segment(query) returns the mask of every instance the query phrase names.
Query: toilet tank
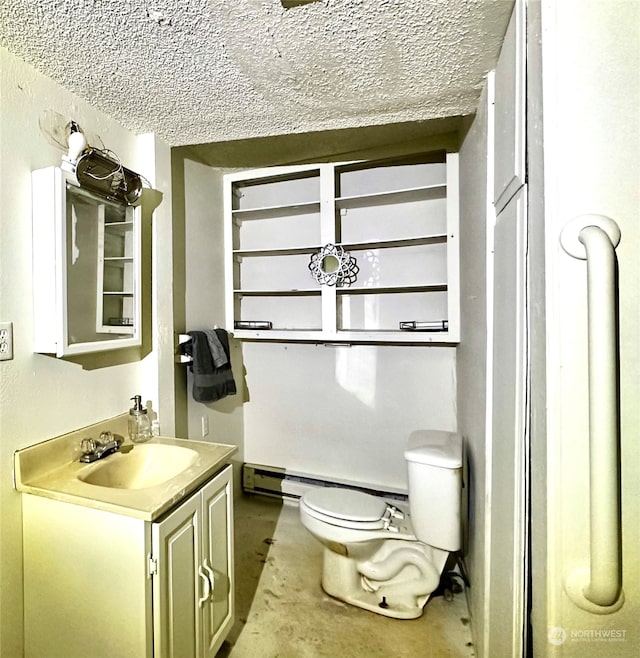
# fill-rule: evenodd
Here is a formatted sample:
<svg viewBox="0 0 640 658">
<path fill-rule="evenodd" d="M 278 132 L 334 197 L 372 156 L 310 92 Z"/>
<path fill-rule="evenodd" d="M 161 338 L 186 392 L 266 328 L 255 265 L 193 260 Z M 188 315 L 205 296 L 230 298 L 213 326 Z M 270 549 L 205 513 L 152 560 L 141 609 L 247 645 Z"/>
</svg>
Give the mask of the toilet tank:
<svg viewBox="0 0 640 658">
<path fill-rule="evenodd" d="M 461 548 L 461 521 L 462 467 L 463 458 L 462 439 L 458 433 L 433 430 L 418 430 L 410 435 L 405 455 L 408 467 L 409 505 L 412 523 L 416 537 L 426 544 L 448 551 L 455 551 Z"/>
</svg>

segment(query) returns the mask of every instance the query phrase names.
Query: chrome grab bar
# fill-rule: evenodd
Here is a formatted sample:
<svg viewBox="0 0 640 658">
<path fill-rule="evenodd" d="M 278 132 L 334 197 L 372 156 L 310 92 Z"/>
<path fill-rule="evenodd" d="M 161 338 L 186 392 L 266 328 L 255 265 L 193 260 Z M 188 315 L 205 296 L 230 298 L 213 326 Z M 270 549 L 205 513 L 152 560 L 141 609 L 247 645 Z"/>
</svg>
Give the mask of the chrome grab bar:
<svg viewBox="0 0 640 658">
<path fill-rule="evenodd" d="M 576 605 L 592 613 L 601 614 L 611 613 L 620 608 L 624 601 L 621 572 L 620 470 L 619 459 L 619 373 L 617 327 L 617 290 L 615 249 L 620 242 L 620 229 L 614 221 L 602 215 L 584 215 L 574 219 L 565 226 L 561 235 L 561 245 L 570 256 L 587 260 L 588 340 L 590 491 L 590 564 L 588 569 L 577 569 L 568 576 L 564 589 Z"/>
</svg>

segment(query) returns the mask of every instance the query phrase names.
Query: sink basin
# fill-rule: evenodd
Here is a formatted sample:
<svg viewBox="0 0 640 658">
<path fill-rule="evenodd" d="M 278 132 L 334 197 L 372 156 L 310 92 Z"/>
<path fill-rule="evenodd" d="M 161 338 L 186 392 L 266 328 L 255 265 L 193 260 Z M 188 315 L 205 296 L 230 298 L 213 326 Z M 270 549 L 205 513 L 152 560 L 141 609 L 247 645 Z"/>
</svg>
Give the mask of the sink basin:
<svg viewBox="0 0 640 658">
<path fill-rule="evenodd" d="M 129 452 L 119 452 L 106 458 L 97 464 L 93 464 L 82 471 L 77 475 L 78 479 L 88 484 L 121 489 L 143 489 L 156 486 L 168 481 L 185 471 L 197 461 L 198 453 L 194 450 L 180 446 L 159 444 L 135 445 Z"/>
</svg>

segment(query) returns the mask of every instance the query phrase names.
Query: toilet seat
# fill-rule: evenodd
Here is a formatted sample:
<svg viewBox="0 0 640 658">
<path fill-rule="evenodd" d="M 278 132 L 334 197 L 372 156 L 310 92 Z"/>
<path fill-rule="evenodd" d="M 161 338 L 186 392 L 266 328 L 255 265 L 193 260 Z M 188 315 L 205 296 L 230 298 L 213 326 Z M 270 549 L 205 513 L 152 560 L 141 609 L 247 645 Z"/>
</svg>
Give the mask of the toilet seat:
<svg viewBox="0 0 640 658">
<path fill-rule="evenodd" d="M 330 487 L 315 489 L 304 494 L 301 499 L 301 505 L 304 505 L 309 515 L 327 523 L 347 528 L 367 530 L 376 530 L 388 528 L 392 509 L 386 502 L 374 496 L 357 491 Z"/>
</svg>

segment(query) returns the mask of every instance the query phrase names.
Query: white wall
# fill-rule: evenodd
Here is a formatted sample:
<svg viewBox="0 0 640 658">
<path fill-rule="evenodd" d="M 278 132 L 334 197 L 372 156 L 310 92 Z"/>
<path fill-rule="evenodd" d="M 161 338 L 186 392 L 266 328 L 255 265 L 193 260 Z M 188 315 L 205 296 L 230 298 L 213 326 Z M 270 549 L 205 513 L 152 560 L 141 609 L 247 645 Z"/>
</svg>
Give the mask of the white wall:
<svg viewBox="0 0 640 658">
<path fill-rule="evenodd" d="M 144 398 L 160 416 L 162 434 L 175 437 L 175 379 L 174 342 L 173 237 L 171 173 L 171 148 L 153 134 L 149 133 L 138 136 L 138 155 L 134 170 L 144 174 L 153 190 L 144 190 L 143 195 L 149 192 L 150 203 L 143 205 L 143 223 L 147 226 L 142 240 L 148 243 L 145 250 L 147 279 L 143 287 L 144 303 L 150 307 L 150 316 L 143 326 L 143 335 L 146 344 L 153 349 L 153 355 L 143 361 L 141 375 L 150 397 Z M 153 217 L 148 216 L 153 210 Z"/>
<path fill-rule="evenodd" d="M 402 456 L 410 431 L 423 428 L 456 430 L 455 348 L 444 347 L 400 346 L 334 346 L 294 344 L 244 343 L 243 352 L 249 401 L 245 405 L 245 457 L 248 462 L 278 466 L 297 471 L 390 487 L 406 489 L 406 465 Z"/>
<path fill-rule="evenodd" d="M 183 331 L 209 329 L 215 326 L 224 327 L 224 275 L 222 174 L 220 170 L 186 159 L 177 165 L 184 168 L 184 233 L 185 255 L 185 319 Z M 188 438 L 236 445 L 239 449 L 233 459 L 235 484 L 237 491 L 241 481 L 240 466 L 244 460 L 243 445 L 243 404 L 245 393 L 243 384 L 241 343 L 231 340 L 230 347 L 232 365 L 238 393 L 213 403 L 205 404 L 193 400 L 192 391 L 193 379 L 186 365 L 180 366 L 186 373 Z M 203 419 L 208 426 L 208 434 L 203 437 Z"/>
<path fill-rule="evenodd" d="M 39 118 L 45 110 L 51 110 L 73 118 L 89 131 L 99 134 L 106 145 L 118 153 L 124 164 L 133 168 L 140 155 L 138 137 L 0 48 L 2 114 L 0 120 L 0 151 L 2 155 L 0 174 L 0 320 L 14 322 L 14 359 L 0 364 L 0 655 L 10 657 L 22 655 L 22 576 L 20 495 L 12 488 L 12 459 L 14 450 L 127 411 L 130 396 L 139 392 L 146 399 L 153 399 L 157 393 L 157 382 L 145 373 L 139 350 L 68 360 L 32 353 L 31 170 L 60 162 L 60 152 L 48 143 L 39 128 Z M 154 360 L 156 356 L 151 350 L 145 358 Z M 153 171 L 139 171 L 152 178 Z"/>
<path fill-rule="evenodd" d="M 534 590 L 534 652 L 536 656 L 594 657 L 599 656 L 639 656 L 638 618 L 640 614 L 640 463 L 640 300 L 638 283 L 640 279 L 640 168 L 638 158 L 640 150 L 640 5 L 636 2 L 603 3 L 598 0 L 543 1 L 540 18 L 543 100 L 543 125 L 536 137 L 544 139 L 544 153 L 535 152 L 534 171 L 544 173 L 544 209 L 545 251 L 545 289 L 535 288 L 532 306 L 545 308 L 546 316 L 537 316 L 537 332 L 546 332 L 546 354 L 533 354 L 538 376 L 536 383 L 546 387 L 546 399 L 534 398 L 533 414 L 546 423 L 546 435 L 533 435 L 534 474 L 546 473 L 546 480 L 536 478 L 532 494 L 533 512 L 534 578 L 546 579 L 543 595 Z M 572 573 L 589 565 L 589 446 L 587 341 L 586 264 L 563 253 L 558 236 L 568 220 L 578 215 L 595 213 L 609 216 L 619 224 L 623 236 L 617 249 L 619 300 L 622 540 L 622 573 L 625 602 L 619 611 L 593 615 L 576 605 L 566 594 L 565 582 Z M 596 641 L 587 634 L 610 630 L 620 634 L 616 642 Z M 548 628 L 561 628 L 567 633 L 563 643 L 550 644 Z"/>
</svg>

